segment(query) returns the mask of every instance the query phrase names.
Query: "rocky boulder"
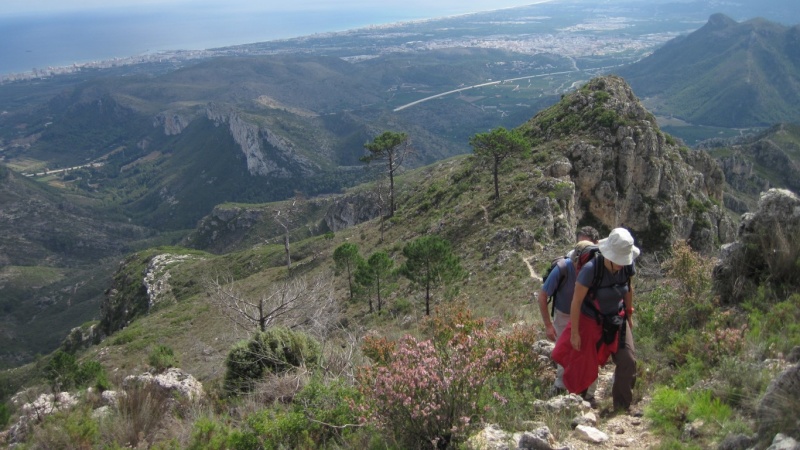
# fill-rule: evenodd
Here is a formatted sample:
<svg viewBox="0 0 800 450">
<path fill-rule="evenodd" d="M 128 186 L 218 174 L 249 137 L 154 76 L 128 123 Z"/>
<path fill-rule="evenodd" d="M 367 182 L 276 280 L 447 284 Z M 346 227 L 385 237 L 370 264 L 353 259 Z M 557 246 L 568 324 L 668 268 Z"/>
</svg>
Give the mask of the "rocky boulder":
<svg viewBox="0 0 800 450">
<path fill-rule="evenodd" d="M 797 415 L 797 411 L 800 410 L 800 364 L 788 368 L 772 381 L 765 394 L 758 406 L 756 415 L 758 424 L 758 433 L 760 438 L 768 440 L 780 433 L 800 438 L 800 419 Z"/>
<path fill-rule="evenodd" d="M 800 197 L 790 191 L 782 189 L 771 189 L 760 196 L 757 211 L 743 214 L 736 242 L 723 246 L 720 256 L 720 261 L 714 269 L 714 285 L 723 302 L 734 303 L 741 301 L 748 292 L 760 284 L 766 283 L 787 293 L 794 291 L 800 286 L 800 276 L 797 272 L 797 266 L 800 253 L 800 242 L 796 238 L 800 232 Z"/>
<path fill-rule="evenodd" d="M 205 395 L 202 384 L 191 375 L 178 368 L 171 368 L 163 373 L 157 374 L 146 373 L 139 375 L 132 375 L 125 378 L 123 382 L 123 387 L 127 390 L 137 387 L 149 387 L 165 394 L 169 397 L 181 400 L 196 401 L 202 399 Z"/>
<path fill-rule="evenodd" d="M 78 403 L 78 399 L 67 392 L 63 392 L 56 394 L 42 394 L 33 401 L 21 405 L 20 410 L 22 414 L 14 424 L 0 438 L 0 443 L 3 439 L 8 443 L 12 444 L 24 441 L 30 432 L 34 424 L 41 422 L 48 416 L 58 412 L 70 409 Z M 19 394 L 12 399 L 12 403 L 21 403 Z"/>
</svg>

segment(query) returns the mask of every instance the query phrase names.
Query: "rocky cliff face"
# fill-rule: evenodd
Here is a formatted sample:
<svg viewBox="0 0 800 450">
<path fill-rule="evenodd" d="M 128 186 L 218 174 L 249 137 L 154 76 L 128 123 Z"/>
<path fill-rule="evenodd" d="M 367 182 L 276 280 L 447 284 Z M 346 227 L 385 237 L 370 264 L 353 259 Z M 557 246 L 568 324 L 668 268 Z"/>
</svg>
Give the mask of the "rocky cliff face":
<svg viewBox="0 0 800 450">
<path fill-rule="evenodd" d="M 97 334 L 108 335 L 127 326 L 137 317 L 147 313 L 156 305 L 164 302 L 175 301 L 170 282 L 171 274 L 170 269 L 177 265 L 188 261 L 200 259 L 198 255 L 186 254 L 143 252 L 131 255 L 120 263 L 119 268 L 113 277 L 111 286 L 105 293 L 105 297 L 100 306 L 100 317 L 99 332 L 92 331 L 92 339 L 97 339 Z"/>
<path fill-rule="evenodd" d="M 653 116 L 643 106 L 623 79 L 613 76 L 594 79 L 576 92 L 563 98 L 560 103 L 539 113 L 521 128 L 534 144 L 534 150 L 541 158 L 549 152 L 557 156 L 546 173 L 574 184 L 575 223 L 569 222 L 573 231 L 578 222 L 593 223 L 609 229 L 619 226 L 629 228 L 644 248 L 662 248 L 677 239 L 688 239 L 694 248 L 703 251 L 714 251 L 720 243 L 733 241 L 735 226 L 721 208 L 724 176 L 716 162 L 705 153 L 682 147 L 660 131 Z"/>
<path fill-rule="evenodd" d="M 296 170 L 300 176 L 311 176 L 319 170 L 318 166 L 307 158 L 299 154 L 292 142 L 270 131 L 246 120 L 237 110 L 220 105 L 210 103 L 206 109 L 206 116 L 214 122 L 216 126 L 227 125 L 234 140 L 240 147 L 246 158 L 248 171 L 251 175 L 270 176 L 282 178 L 287 178 L 292 176 L 291 170 Z"/>
<path fill-rule="evenodd" d="M 741 213 L 756 210 L 759 194 L 772 188 L 787 188 L 795 192 L 800 191 L 800 164 L 797 160 L 800 150 L 798 143 L 800 129 L 797 125 L 779 124 L 757 135 L 738 139 L 731 141 L 711 140 L 701 145 L 717 158 L 724 172 L 727 183 L 730 187 L 725 196 L 725 205 L 734 211 Z"/>
<path fill-rule="evenodd" d="M 325 215 L 324 220 L 329 230 L 336 232 L 363 222 L 379 217 L 380 213 L 379 203 L 375 194 L 367 192 L 338 197 L 328 209 Z"/>
<path fill-rule="evenodd" d="M 163 128 L 165 135 L 170 136 L 179 134 L 188 126 L 192 119 L 192 117 L 182 111 L 165 111 L 156 115 L 153 120 L 153 126 L 159 128 Z"/>
</svg>

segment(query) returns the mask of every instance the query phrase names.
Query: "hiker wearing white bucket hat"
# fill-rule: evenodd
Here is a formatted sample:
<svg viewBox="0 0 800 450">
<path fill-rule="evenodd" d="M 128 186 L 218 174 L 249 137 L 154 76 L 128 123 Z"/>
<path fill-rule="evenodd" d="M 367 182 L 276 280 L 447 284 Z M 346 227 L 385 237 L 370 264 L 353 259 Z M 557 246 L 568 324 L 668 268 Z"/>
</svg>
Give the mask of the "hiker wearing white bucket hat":
<svg viewBox="0 0 800 450">
<path fill-rule="evenodd" d="M 626 266 L 632 264 L 635 259 L 639 256 L 640 250 L 634 245 L 634 240 L 629 231 L 623 228 L 615 228 L 610 234 L 608 238 L 602 239 L 598 242 L 598 247 L 603 256 L 615 264 L 621 266 Z"/>
<path fill-rule="evenodd" d="M 610 356 L 616 364 L 612 389 L 614 409 L 629 410 L 632 402 L 632 389 L 635 381 L 636 361 L 632 332 L 633 290 L 631 280 L 635 272 L 634 261 L 641 253 L 629 231 L 623 228 L 615 228 L 608 237 L 598 242 L 599 253 L 590 261 L 584 264 L 577 276 L 570 312 L 570 323 L 561 335 L 552 354 L 553 359 L 564 367 L 563 382 L 570 392 L 580 394 L 598 378 L 598 365 L 604 365 Z"/>
</svg>

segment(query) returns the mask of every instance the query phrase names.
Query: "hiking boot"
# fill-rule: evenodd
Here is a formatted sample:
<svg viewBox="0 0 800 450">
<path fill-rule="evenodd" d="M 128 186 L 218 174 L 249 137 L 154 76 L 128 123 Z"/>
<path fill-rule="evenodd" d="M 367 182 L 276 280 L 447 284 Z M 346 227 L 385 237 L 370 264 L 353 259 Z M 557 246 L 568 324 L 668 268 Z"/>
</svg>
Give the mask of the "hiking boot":
<svg viewBox="0 0 800 450">
<path fill-rule="evenodd" d="M 597 407 L 597 402 L 594 396 L 595 395 L 592 395 L 588 394 L 588 389 L 580 393 L 580 395 L 584 401 L 588 402 L 589 403 L 591 408 L 594 409 L 598 408 Z"/>
<path fill-rule="evenodd" d="M 550 397 L 554 397 L 568 394 L 568 392 L 565 388 L 561 388 L 554 386 L 550 389 L 549 395 Z"/>
</svg>

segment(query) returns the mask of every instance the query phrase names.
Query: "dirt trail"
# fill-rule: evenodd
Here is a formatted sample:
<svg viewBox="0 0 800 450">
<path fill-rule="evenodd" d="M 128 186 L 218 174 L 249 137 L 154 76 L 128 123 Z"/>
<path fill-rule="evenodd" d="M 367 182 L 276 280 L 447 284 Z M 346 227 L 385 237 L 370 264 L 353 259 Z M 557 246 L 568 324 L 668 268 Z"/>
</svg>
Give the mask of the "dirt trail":
<svg viewBox="0 0 800 450">
<path fill-rule="evenodd" d="M 521 256 L 521 257 L 523 261 L 526 265 L 529 271 L 531 278 L 538 282 L 543 282 L 543 281 L 542 277 L 537 274 L 533 267 L 531 263 L 533 256 L 525 257 L 526 256 Z"/>
<path fill-rule="evenodd" d="M 578 439 L 574 433 L 570 433 L 567 438 L 560 441 L 558 446 L 567 446 L 572 450 L 607 449 L 618 449 L 622 448 L 637 449 L 647 449 L 656 447 L 661 440 L 650 431 L 650 421 L 646 418 L 624 413 L 609 414 L 602 411 L 611 406 L 611 389 L 614 366 L 613 362 L 600 369 L 598 388 L 595 394 L 599 408 L 591 410 L 597 418 L 597 424 L 593 427 L 606 434 L 610 438 L 605 442 L 597 444 L 585 442 Z M 633 406 L 632 410 L 642 411 L 647 400 L 646 398 Z"/>
</svg>

